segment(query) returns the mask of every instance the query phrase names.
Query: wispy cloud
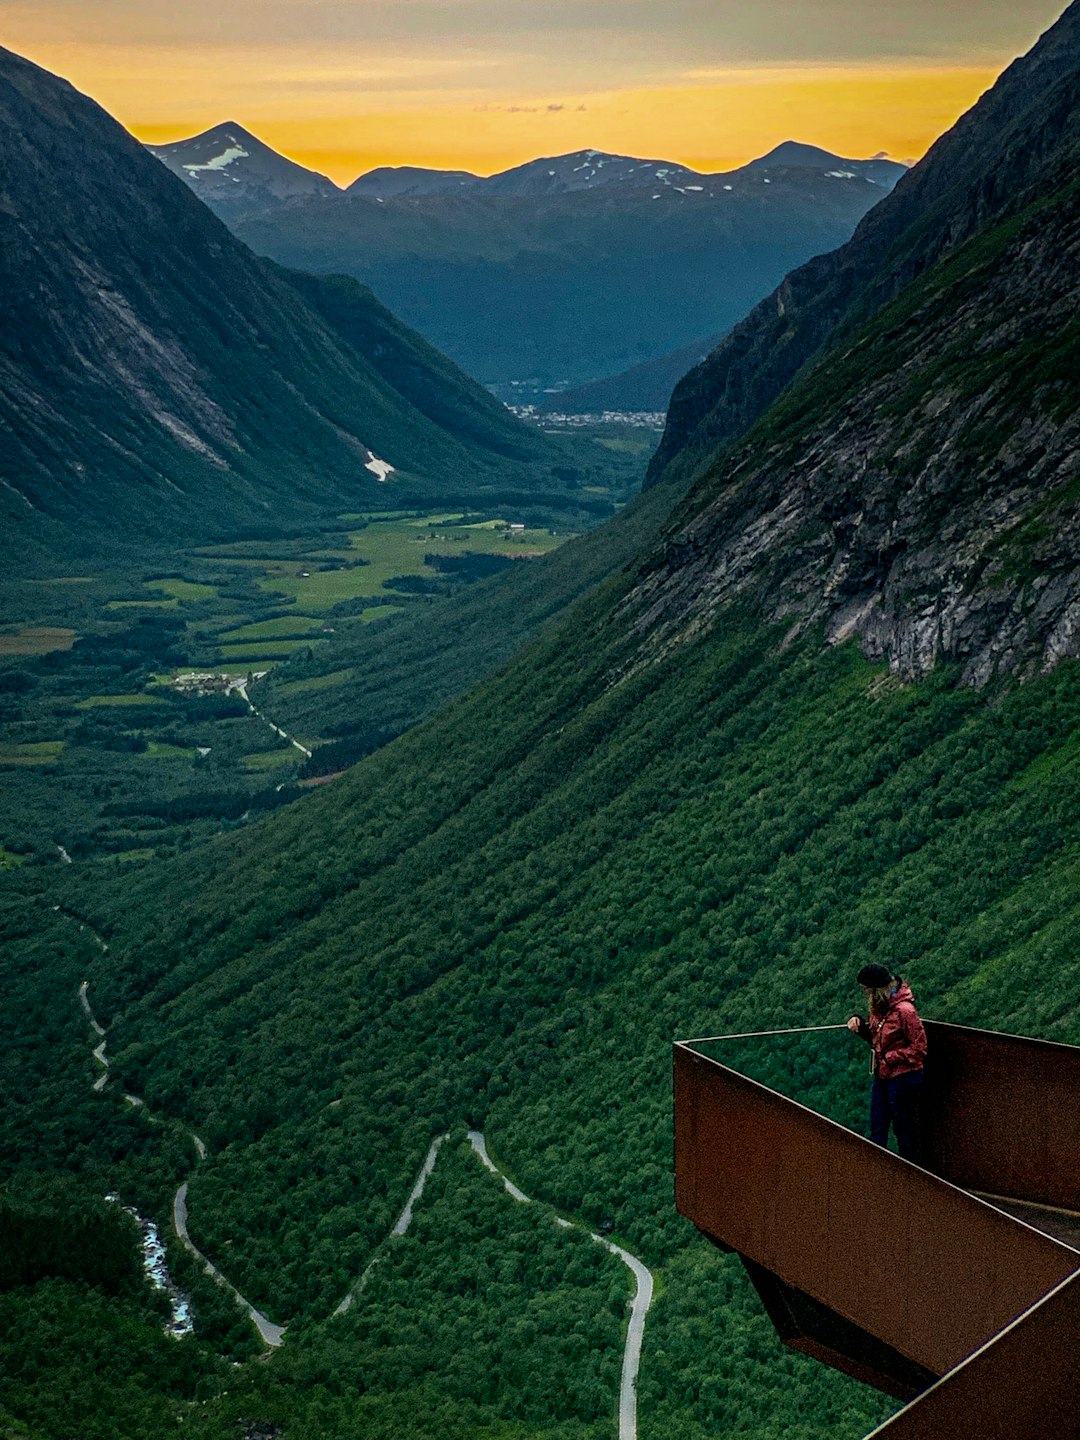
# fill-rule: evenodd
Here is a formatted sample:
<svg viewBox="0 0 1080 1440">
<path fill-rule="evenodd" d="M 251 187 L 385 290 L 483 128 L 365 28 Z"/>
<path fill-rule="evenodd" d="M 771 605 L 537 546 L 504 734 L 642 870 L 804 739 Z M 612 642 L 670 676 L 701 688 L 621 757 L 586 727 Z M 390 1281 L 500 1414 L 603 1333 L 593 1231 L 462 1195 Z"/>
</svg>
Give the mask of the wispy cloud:
<svg viewBox="0 0 1080 1440">
<path fill-rule="evenodd" d="M 562 102 L 542 104 L 511 104 L 489 103 L 472 107 L 474 113 L 491 113 L 498 112 L 512 114 L 536 114 L 545 115 L 561 114 L 570 111 L 577 113 L 586 112 L 588 108 L 586 104 L 568 105 Z"/>
</svg>

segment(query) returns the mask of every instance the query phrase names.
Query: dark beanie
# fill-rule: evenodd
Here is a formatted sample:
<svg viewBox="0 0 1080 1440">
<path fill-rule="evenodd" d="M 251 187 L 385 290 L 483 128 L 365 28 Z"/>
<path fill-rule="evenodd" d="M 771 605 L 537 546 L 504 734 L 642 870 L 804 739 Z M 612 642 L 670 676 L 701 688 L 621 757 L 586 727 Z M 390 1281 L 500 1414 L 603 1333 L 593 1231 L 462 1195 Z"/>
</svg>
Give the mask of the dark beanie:
<svg viewBox="0 0 1080 1440">
<path fill-rule="evenodd" d="M 859 985 L 874 989 L 879 989 L 889 984 L 893 977 L 889 969 L 880 964 L 873 963 L 865 966 L 859 971 L 856 978 Z"/>
</svg>

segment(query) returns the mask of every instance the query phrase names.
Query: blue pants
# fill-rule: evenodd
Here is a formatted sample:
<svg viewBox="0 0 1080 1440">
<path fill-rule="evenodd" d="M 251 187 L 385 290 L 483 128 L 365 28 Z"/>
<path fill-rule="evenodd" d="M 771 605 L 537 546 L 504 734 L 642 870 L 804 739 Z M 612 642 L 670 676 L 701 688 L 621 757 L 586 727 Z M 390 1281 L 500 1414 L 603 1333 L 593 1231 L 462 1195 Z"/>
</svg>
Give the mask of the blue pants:
<svg viewBox="0 0 1080 1440">
<path fill-rule="evenodd" d="M 901 1157 L 918 1163 L 918 1110 L 920 1093 L 923 1081 L 923 1070 L 915 1070 L 889 1080 L 873 1079 L 870 1108 L 870 1139 L 879 1146 L 887 1147 L 890 1124 L 894 1132 Z"/>
</svg>

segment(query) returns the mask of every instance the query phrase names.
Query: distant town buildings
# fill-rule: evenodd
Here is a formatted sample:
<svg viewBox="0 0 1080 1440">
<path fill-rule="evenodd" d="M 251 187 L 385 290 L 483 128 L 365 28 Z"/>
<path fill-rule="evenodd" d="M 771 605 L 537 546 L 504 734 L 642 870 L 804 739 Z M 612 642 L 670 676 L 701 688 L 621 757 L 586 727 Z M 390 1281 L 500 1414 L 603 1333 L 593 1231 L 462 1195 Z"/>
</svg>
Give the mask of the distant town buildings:
<svg viewBox="0 0 1080 1440">
<path fill-rule="evenodd" d="M 225 695 L 247 684 L 249 680 L 257 680 L 263 678 L 268 672 L 262 671 L 243 676 L 239 676 L 222 673 L 198 672 L 189 672 L 176 676 L 172 682 L 174 688 L 183 693 L 197 695 Z"/>
<path fill-rule="evenodd" d="M 519 418 L 530 422 L 542 429 L 580 429 L 601 426 L 615 426 L 662 431 L 666 420 L 665 412 L 607 410 L 598 412 L 576 414 L 557 412 L 539 412 L 536 405 L 511 405 L 507 407 Z"/>
</svg>

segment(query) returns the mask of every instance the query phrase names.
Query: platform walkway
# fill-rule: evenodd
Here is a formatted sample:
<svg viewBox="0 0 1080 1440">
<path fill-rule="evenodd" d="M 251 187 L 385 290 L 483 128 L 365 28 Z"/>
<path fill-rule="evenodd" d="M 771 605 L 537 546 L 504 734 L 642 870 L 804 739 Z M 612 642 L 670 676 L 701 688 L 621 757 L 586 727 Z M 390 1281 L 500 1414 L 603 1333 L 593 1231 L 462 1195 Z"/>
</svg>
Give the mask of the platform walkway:
<svg viewBox="0 0 1080 1440">
<path fill-rule="evenodd" d="M 679 1042 L 674 1051 L 677 1206 L 715 1245 L 738 1253 L 784 1343 L 911 1403 L 874 1434 L 885 1440 L 1047 1440 L 1080 1434 L 1080 1048 L 930 1022 L 924 1112 L 924 1166 L 912 1164 L 739 1071 L 740 1042 L 751 1039 L 768 1044 L 768 1035 L 719 1042 L 725 1063 L 702 1052 L 703 1042 Z M 889 1265 L 873 1263 L 887 1246 Z"/>
</svg>

